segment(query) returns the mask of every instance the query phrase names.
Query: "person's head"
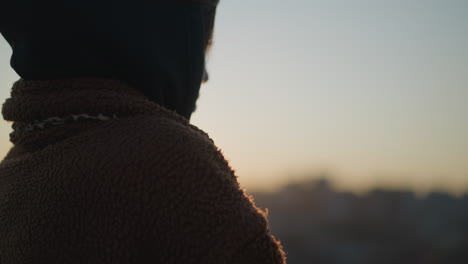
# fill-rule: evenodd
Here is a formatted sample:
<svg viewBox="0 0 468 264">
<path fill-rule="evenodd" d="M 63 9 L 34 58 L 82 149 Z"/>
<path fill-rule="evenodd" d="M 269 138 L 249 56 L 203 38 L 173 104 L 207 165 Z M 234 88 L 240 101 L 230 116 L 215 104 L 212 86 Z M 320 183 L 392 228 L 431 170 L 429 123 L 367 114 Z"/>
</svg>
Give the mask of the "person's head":
<svg viewBox="0 0 468 264">
<path fill-rule="evenodd" d="M 205 74 L 205 54 L 211 45 L 217 4 L 219 0 L 53 0 L 46 1 L 25 0 L 10 0 L 0 12 L 0 31 L 13 49 L 11 67 L 25 80 L 52 79 L 84 77 L 94 77 L 120 79 L 127 82 L 140 90 L 151 100 L 171 110 L 175 111 L 189 119 L 194 110 L 201 83 Z"/>
</svg>

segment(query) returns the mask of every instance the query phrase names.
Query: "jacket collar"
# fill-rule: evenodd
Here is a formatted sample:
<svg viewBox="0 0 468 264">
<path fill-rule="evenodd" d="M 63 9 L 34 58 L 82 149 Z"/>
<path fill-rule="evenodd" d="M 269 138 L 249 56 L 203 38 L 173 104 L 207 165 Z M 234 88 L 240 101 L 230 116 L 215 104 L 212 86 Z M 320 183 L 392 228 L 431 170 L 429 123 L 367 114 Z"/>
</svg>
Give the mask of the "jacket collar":
<svg viewBox="0 0 468 264">
<path fill-rule="evenodd" d="M 27 80 L 21 79 L 15 82 L 11 90 L 11 97 L 4 102 L 2 109 L 2 115 L 6 121 L 12 121 L 13 131 L 10 135 L 10 141 L 16 146 L 27 147 L 30 151 L 42 147 L 102 122 L 112 119 L 119 119 L 143 115 L 162 115 L 189 126 L 189 120 L 151 101 L 141 92 L 122 81 L 110 79 L 86 78 L 76 78 L 74 79 L 42 80 Z M 47 120 L 69 120 L 60 125 L 34 126 L 34 124 L 42 123 Z M 31 130 L 32 125 L 36 128 Z M 83 118 L 85 116 L 91 118 Z"/>
</svg>

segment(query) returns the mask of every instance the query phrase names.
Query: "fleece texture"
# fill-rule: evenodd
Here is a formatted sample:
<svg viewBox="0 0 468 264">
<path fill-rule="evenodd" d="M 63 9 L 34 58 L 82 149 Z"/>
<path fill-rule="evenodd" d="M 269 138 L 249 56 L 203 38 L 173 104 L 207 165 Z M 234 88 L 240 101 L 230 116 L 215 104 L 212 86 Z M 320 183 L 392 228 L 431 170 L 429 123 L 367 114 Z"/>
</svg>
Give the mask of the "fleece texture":
<svg viewBox="0 0 468 264">
<path fill-rule="evenodd" d="M 266 213 L 256 207 L 254 201 L 239 185 L 237 177 L 220 151 L 206 133 L 189 123 L 187 119 L 148 100 L 142 93 L 123 82 L 103 79 L 81 78 L 67 80 L 31 81 L 19 80 L 12 86 L 11 95 L 3 104 L 2 113 L 5 120 L 14 122 L 10 140 L 14 145 L 0 164 L 0 264 L 59 263 L 142 263 L 187 264 L 191 263 L 284 264 L 286 258 L 280 242 L 270 232 Z M 84 113 L 90 115 L 116 116 L 116 119 L 102 120 L 87 119 L 31 131 L 24 129 L 32 122 L 54 117 L 63 117 Z"/>
</svg>

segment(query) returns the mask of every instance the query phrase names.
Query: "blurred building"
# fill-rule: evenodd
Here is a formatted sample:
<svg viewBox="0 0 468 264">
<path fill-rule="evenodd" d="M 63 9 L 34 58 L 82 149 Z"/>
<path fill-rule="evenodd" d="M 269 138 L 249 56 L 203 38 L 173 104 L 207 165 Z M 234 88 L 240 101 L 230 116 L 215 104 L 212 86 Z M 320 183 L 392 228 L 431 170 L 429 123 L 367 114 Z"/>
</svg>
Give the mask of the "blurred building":
<svg viewBox="0 0 468 264">
<path fill-rule="evenodd" d="M 258 206 L 269 210 L 270 225 L 274 233 L 282 242 L 288 254 L 288 264 L 328 263 L 332 264 L 369 263 L 419 263 L 423 264 L 442 263 L 468 263 L 468 193 L 460 198 L 453 197 L 447 193 L 433 192 L 425 198 L 417 198 L 414 192 L 377 189 L 362 197 L 346 192 L 337 192 L 325 179 L 289 184 L 276 192 L 266 193 L 252 193 Z"/>
</svg>

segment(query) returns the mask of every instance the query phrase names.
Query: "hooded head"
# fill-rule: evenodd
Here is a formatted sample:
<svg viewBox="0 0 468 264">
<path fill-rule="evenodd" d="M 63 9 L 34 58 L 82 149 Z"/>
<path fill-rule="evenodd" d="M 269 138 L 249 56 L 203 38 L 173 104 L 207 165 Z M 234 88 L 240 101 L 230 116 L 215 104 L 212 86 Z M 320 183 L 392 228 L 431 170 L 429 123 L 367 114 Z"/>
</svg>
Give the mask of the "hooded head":
<svg viewBox="0 0 468 264">
<path fill-rule="evenodd" d="M 211 44 L 215 13 L 218 0 L 59 0 L 40 1 L 32 0 L 10 0 L 0 11 L 0 31 L 12 48 L 11 66 L 24 80 L 39 80 L 84 77 L 94 77 L 118 79 L 127 82 L 141 91 L 151 100 L 189 119 L 195 108 L 201 84 L 205 75 L 205 53 Z"/>
</svg>

